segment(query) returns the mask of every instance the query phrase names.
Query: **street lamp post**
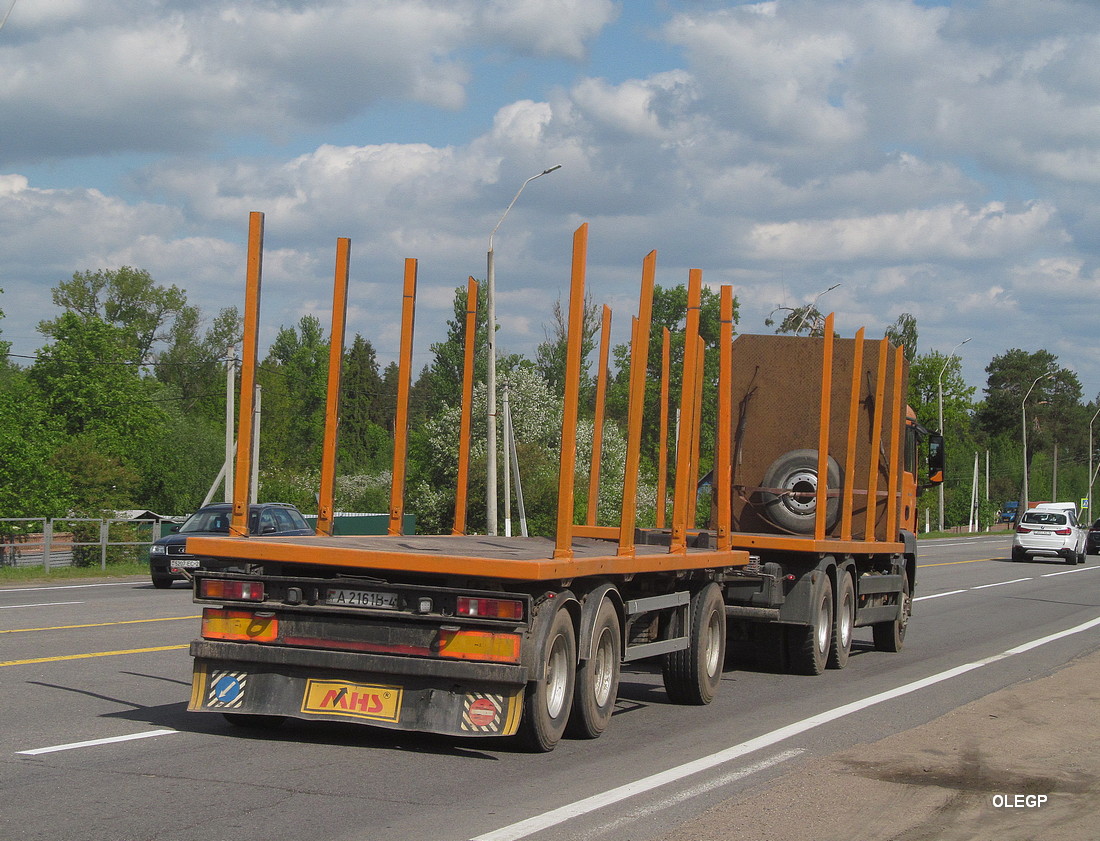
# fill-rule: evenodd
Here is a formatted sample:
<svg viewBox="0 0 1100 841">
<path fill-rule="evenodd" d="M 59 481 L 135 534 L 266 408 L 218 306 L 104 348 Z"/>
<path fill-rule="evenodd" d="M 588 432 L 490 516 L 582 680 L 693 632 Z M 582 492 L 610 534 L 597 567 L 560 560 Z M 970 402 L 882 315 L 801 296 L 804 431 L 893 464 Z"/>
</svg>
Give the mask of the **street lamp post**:
<svg viewBox="0 0 1100 841">
<path fill-rule="evenodd" d="M 1028 476 L 1026 409 L 1026 401 L 1034 387 L 1040 380 L 1051 378 L 1053 374 L 1043 374 L 1035 379 L 1026 393 L 1021 403 L 1022 425 L 1023 469 L 1023 478 L 1022 499 L 1018 502 L 1017 513 L 1017 521 L 1026 512 L 1029 499 Z"/>
<path fill-rule="evenodd" d="M 487 535 L 497 535 L 497 475 L 496 452 L 496 396 L 495 391 L 496 377 L 495 264 L 493 238 L 507 214 L 518 199 L 524 188 L 533 180 L 561 168 L 560 163 L 526 179 L 505 210 L 490 235 L 487 256 L 487 311 L 488 333 L 487 406 L 487 479 L 486 494 L 487 516 Z"/>
<path fill-rule="evenodd" d="M 937 383 L 938 403 L 938 418 L 939 432 L 942 436 L 944 430 L 943 407 L 942 379 L 948 364 L 960 347 L 970 341 L 972 337 L 968 337 L 955 346 L 945 360 L 938 377 Z M 944 528 L 944 519 L 945 499 L 943 482 L 938 485 L 938 530 L 942 532 Z"/>
</svg>

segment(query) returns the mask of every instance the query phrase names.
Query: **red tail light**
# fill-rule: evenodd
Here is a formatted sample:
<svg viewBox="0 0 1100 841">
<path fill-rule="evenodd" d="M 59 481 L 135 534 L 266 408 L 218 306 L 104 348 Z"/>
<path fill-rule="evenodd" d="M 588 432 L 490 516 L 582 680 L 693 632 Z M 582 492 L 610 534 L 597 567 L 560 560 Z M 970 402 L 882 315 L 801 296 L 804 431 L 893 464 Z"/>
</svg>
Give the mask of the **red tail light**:
<svg viewBox="0 0 1100 841">
<path fill-rule="evenodd" d="M 1064 536 L 1072 534 L 1072 529 L 1066 528 L 1057 530 L 1055 533 L 1059 535 Z"/>
<path fill-rule="evenodd" d="M 1022 525 L 1021 525 L 1016 528 L 1016 533 L 1022 534 L 1026 534 L 1031 532 L 1032 530 Z"/>
<path fill-rule="evenodd" d="M 263 601 L 265 596 L 262 582 L 235 581 L 216 579 L 202 579 L 200 585 L 200 597 L 204 598 L 243 601 Z"/>
<path fill-rule="evenodd" d="M 521 620 L 523 616 L 523 602 L 518 600 L 508 600 L 480 598 L 458 597 L 456 604 L 456 616 L 495 618 Z"/>
</svg>

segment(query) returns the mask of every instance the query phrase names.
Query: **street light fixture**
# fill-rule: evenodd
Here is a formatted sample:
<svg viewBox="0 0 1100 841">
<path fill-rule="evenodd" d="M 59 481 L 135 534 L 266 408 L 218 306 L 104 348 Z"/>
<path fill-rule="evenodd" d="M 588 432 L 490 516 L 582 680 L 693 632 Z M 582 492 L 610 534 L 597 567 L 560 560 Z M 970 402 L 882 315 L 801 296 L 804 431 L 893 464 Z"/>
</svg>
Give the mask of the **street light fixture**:
<svg viewBox="0 0 1100 841">
<path fill-rule="evenodd" d="M 1043 374 L 1035 379 L 1025 394 L 1021 403 L 1022 425 L 1023 469 L 1023 481 L 1022 498 L 1018 504 L 1017 511 L 1017 521 L 1026 512 L 1029 500 L 1028 475 L 1027 442 L 1026 409 L 1026 401 L 1037 383 L 1041 380 L 1054 378 L 1054 374 Z"/>
<path fill-rule="evenodd" d="M 945 360 L 937 379 L 938 407 L 938 418 L 939 432 L 942 436 L 944 430 L 943 407 L 942 379 L 949 362 L 955 356 L 955 352 L 963 345 L 970 341 L 972 337 L 968 337 L 955 346 Z M 943 483 L 938 484 L 938 530 L 942 532 L 944 528 L 944 518 L 945 500 Z"/>
<path fill-rule="evenodd" d="M 495 391 L 496 379 L 495 261 L 493 243 L 493 237 L 503 222 L 505 217 L 517 200 L 525 187 L 533 180 L 561 168 L 560 164 L 544 170 L 525 180 L 507 207 L 490 234 L 487 257 L 487 296 L 488 346 L 489 351 L 487 377 L 487 479 L 486 494 L 487 516 L 487 535 L 497 535 L 497 476 L 496 453 L 496 395 Z"/>
</svg>

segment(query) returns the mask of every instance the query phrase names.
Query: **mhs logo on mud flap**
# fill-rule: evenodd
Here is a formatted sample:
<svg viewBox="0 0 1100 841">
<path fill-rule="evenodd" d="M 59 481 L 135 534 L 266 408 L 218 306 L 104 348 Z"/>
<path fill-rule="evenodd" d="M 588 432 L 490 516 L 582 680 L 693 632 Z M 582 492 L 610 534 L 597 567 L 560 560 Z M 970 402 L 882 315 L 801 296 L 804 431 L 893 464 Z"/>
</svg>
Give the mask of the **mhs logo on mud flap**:
<svg viewBox="0 0 1100 841">
<path fill-rule="evenodd" d="M 367 685 L 339 681 L 317 680 L 311 679 L 307 683 L 301 711 L 308 714 L 348 716 L 378 721 L 398 722 L 403 689 L 395 686 Z"/>
</svg>

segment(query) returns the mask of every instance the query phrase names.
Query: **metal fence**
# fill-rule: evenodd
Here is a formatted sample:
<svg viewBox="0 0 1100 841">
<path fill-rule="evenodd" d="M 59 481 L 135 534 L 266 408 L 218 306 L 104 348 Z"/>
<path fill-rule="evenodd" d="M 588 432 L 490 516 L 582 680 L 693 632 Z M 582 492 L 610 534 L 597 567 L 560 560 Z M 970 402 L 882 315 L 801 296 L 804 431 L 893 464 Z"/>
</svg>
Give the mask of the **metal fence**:
<svg viewBox="0 0 1100 841">
<path fill-rule="evenodd" d="M 0 566 L 41 567 L 47 572 L 53 568 L 94 565 L 96 561 L 105 570 L 109 561 L 122 560 L 144 561 L 148 559 L 147 547 L 173 524 L 169 522 L 150 519 L 135 520 L 116 518 L 0 518 Z"/>
</svg>

